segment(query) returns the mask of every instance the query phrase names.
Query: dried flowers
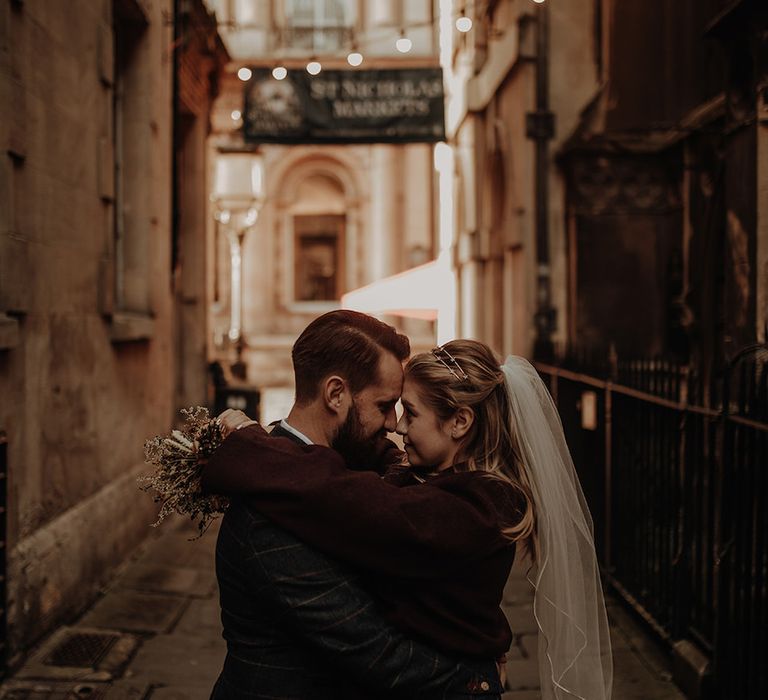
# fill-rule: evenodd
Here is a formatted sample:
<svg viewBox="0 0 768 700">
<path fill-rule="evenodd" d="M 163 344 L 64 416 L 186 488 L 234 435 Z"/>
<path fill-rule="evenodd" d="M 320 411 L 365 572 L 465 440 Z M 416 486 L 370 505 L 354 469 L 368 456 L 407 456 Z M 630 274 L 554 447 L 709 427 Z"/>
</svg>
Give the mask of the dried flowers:
<svg viewBox="0 0 768 700">
<path fill-rule="evenodd" d="M 204 494 L 201 485 L 201 469 L 205 461 L 223 441 L 221 427 L 217 419 L 211 419 L 208 410 L 203 407 L 198 406 L 180 410 L 185 419 L 183 427 L 164 436 L 157 436 L 145 442 L 144 453 L 146 462 L 155 465 L 154 474 L 139 477 L 139 487 L 145 491 L 155 490 L 154 501 L 162 503 L 156 522 L 152 526 L 157 526 L 171 513 L 189 516 L 191 520 L 199 519 L 198 528 L 201 536 L 214 519 L 226 510 L 229 501 L 223 496 Z"/>
</svg>

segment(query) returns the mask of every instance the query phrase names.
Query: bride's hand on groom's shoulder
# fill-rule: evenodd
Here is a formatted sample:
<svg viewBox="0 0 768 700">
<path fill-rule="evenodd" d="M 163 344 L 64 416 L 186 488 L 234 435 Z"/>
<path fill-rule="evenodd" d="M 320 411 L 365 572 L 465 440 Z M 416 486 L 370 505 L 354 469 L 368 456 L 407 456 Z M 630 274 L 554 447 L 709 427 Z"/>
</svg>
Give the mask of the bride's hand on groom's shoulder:
<svg viewBox="0 0 768 700">
<path fill-rule="evenodd" d="M 220 425 L 222 434 L 222 438 L 226 439 L 231 433 L 235 431 L 250 425 L 258 424 L 258 421 L 251 419 L 242 411 L 234 409 L 226 409 L 216 419 Z"/>
</svg>

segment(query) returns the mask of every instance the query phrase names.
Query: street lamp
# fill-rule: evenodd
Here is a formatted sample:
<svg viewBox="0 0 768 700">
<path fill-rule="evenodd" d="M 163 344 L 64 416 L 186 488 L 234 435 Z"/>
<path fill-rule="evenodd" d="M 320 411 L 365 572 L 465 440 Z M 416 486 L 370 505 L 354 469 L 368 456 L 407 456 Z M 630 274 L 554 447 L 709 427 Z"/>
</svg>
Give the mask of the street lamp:
<svg viewBox="0 0 768 700">
<path fill-rule="evenodd" d="M 215 218 L 227 233 L 230 250 L 231 291 L 230 318 L 228 336 L 236 350 L 236 360 L 231 367 L 233 375 L 241 379 L 246 379 L 246 366 L 242 358 L 246 343 L 243 332 L 243 249 L 247 234 L 255 225 L 265 197 L 263 162 L 259 153 L 220 153 L 216 161 L 213 191 L 211 197 L 216 207 Z"/>
</svg>

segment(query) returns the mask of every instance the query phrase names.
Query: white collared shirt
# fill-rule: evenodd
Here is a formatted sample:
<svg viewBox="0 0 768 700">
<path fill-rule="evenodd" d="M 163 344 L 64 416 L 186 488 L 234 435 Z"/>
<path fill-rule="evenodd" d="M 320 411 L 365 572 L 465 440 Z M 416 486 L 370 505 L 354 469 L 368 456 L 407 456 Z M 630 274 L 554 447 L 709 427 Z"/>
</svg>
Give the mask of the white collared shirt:
<svg viewBox="0 0 768 700">
<path fill-rule="evenodd" d="M 283 418 L 280 422 L 280 427 L 285 430 L 289 432 L 293 435 L 301 440 L 308 445 L 313 445 L 314 443 L 304 434 L 293 427 Z"/>
</svg>

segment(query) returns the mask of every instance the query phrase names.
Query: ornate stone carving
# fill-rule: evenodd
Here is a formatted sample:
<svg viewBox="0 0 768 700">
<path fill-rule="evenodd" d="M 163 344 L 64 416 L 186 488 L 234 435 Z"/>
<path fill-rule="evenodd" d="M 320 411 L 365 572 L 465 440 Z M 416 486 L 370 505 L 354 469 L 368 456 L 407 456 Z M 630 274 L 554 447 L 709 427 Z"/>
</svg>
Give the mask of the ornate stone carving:
<svg viewBox="0 0 768 700">
<path fill-rule="evenodd" d="M 573 158 L 569 170 L 571 201 L 578 213 L 600 214 L 637 213 L 664 213 L 681 206 L 679 165 L 674 158 L 643 155 L 625 155 L 617 156 L 591 155 Z"/>
</svg>

